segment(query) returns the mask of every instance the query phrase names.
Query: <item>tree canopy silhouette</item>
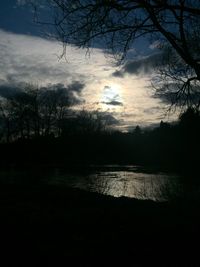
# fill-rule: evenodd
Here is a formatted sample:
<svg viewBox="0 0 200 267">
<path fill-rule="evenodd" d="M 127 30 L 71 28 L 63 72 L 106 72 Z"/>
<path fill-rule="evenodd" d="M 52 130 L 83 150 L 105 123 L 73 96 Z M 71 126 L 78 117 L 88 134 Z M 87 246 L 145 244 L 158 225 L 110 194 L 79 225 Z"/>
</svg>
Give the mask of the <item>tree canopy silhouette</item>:
<svg viewBox="0 0 200 267">
<path fill-rule="evenodd" d="M 36 87 L 32 85 L 26 85 L 25 88 L 19 88 L 15 90 L 8 87 L 13 93 L 8 94 L 4 92 L 0 92 L 0 140 L 8 143 L 20 139 L 29 139 L 41 137 L 55 136 L 56 137 L 68 134 L 87 134 L 87 135 L 103 133 L 114 125 L 119 122 L 111 115 L 106 112 L 79 110 L 81 109 L 73 110 L 72 107 L 81 103 L 81 98 L 74 93 L 78 83 L 73 83 L 65 87 L 61 84 L 49 85 L 46 87 Z"/>
</svg>

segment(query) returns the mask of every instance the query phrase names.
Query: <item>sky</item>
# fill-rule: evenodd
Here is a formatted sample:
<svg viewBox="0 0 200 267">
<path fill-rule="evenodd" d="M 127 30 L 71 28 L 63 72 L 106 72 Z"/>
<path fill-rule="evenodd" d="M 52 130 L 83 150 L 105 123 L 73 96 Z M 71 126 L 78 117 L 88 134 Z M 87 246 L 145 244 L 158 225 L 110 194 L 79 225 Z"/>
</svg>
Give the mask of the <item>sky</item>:
<svg viewBox="0 0 200 267">
<path fill-rule="evenodd" d="M 156 77 L 153 71 L 153 65 L 159 58 L 159 52 L 156 48 L 156 42 L 150 43 L 145 40 L 136 43 L 130 54 L 131 55 L 123 65 L 117 66 L 113 59 L 109 56 L 105 54 L 104 50 L 100 48 L 93 48 L 88 55 L 86 50 L 67 45 L 66 50 L 66 57 L 60 58 L 62 51 L 62 44 L 46 35 L 46 29 L 34 22 L 32 9 L 22 0 L 1 0 L 0 8 L 0 92 L 5 89 L 9 91 L 14 87 L 18 87 L 22 84 L 28 83 L 38 86 L 52 87 L 53 85 L 64 87 L 72 86 L 77 87 L 79 100 L 73 109 L 78 110 L 82 109 L 91 110 L 97 110 L 111 114 L 116 119 L 117 123 L 116 127 L 122 131 L 126 131 L 133 128 L 137 125 L 144 126 L 149 126 L 157 124 L 162 120 L 170 120 L 166 115 L 166 104 L 161 99 L 154 97 L 155 92 L 150 86 L 152 77 Z M 41 16 L 45 22 L 48 18 L 48 11 L 43 8 Z"/>
</svg>

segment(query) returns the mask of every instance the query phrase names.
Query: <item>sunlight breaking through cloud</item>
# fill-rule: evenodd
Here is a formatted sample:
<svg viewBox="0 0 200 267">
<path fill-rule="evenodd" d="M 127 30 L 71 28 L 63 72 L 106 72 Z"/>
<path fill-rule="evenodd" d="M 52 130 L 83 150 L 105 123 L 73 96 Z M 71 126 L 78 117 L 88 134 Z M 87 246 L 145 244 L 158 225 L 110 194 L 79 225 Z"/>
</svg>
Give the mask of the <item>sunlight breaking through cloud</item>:
<svg viewBox="0 0 200 267">
<path fill-rule="evenodd" d="M 15 86 L 21 83 L 28 83 L 35 84 L 39 86 L 46 86 L 49 84 L 62 84 L 66 86 L 77 83 L 85 85 L 81 93 L 81 97 L 86 101 L 77 108 L 84 108 L 90 110 L 99 109 L 97 110 L 109 112 L 121 123 L 120 127 L 125 128 L 138 124 L 143 125 L 148 125 L 156 122 L 163 117 L 162 103 L 161 100 L 152 97 L 154 92 L 148 88 L 149 83 L 149 79 L 148 75 L 141 75 L 138 72 L 123 76 L 113 75 L 117 68 L 109 60 L 105 58 L 103 51 L 100 49 L 92 49 L 90 56 L 86 56 L 86 51 L 83 49 L 78 49 L 72 46 L 67 46 L 66 53 L 67 62 L 65 59 L 59 59 L 62 49 L 61 44 L 55 41 L 36 37 L 11 33 L 0 30 L 0 54 L 1 58 L 0 67 L 0 85 L 4 85 Z M 127 65 L 125 64 L 124 70 L 126 71 Z"/>
</svg>

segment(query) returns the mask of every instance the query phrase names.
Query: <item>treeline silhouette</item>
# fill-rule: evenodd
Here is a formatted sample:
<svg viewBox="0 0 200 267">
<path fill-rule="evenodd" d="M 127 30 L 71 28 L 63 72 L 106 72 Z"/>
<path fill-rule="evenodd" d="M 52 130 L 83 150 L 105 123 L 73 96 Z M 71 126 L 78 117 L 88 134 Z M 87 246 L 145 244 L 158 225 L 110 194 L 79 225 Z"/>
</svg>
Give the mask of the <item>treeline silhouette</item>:
<svg viewBox="0 0 200 267">
<path fill-rule="evenodd" d="M 138 126 L 131 132 L 125 133 L 115 130 L 111 130 L 111 126 L 116 122 L 112 116 L 95 111 L 91 112 L 84 110 L 77 112 L 71 112 L 69 98 L 64 90 L 57 89 L 48 91 L 30 90 L 16 93 L 1 100 L 0 132 L 1 142 L 0 146 L 1 152 L 1 164 L 51 164 L 69 166 L 80 164 L 136 164 L 175 170 L 193 170 L 198 167 L 200 146 L 199 138 L 200 134 L 200 112 L 189 107 L 180 117 L 176 124 L 171 124 L 161 121 L 159 126 L 155 128 L 143 130 Z"/>
</svg>

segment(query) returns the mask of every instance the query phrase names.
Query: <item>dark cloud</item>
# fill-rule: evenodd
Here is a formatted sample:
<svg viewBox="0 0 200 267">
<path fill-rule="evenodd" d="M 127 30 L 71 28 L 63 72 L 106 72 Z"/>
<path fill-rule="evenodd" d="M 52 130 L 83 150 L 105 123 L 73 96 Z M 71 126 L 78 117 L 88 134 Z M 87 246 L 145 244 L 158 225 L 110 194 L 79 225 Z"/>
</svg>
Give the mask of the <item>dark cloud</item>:
<svg viewBox="0 0 200 267">
<path fill-rule="evenodd" d="M 119 106 L 123 106 L 123 103 L 119 101 L 113 100 L 112 101 L 108 101 L 108 102 L 106 101 L 100 102 L 107 105 Z"/>
<path fill-rule="evenodd" d="M 105 87 L 104 85 L 104 90 L 110 90 L 111 88 L 111 86 L 106 85 Z"/>
<path fill-rule="evenodd" d="M 61 95 L 67 100 L 66 103 L 68 106 L 72 106 L 77 105 L 84 103 L 84 99 L 82 99 L 79 95 L 83 89 L 85 85 L 83 83 L 76 81 L 74 82 L 73 82 L 67 86 L 61 83 L 55 84 L 50 84 L 45 87 L 42 87 L 41 89 L 46 95 L 47 93 L 51 94 L 51 92 L 55 92 L 56 94 Z"/>
<path fill-rule="evenodd" d="M 85 86 L 85 84 L 81 82 L 77 81 L 72 82 L 69 86 L 68 84 L 68 90 L 74 92 L 78 93 L 79 95 L 81 93 Z"/>
<path fill-rule="evenodd" d="M 66 100 L 66 105 L 71 106 L 72 106 L 84 103 L 84 99 L 82 99 L 79 95 L 85 86 L 83 83 L 76 81 L 69 84 L 71 85 L 65 86 L 65 85 L 61 83 L 53 84 L 49 84 L 40 88 L 40 96 L 43 97 L 49 97 L 47 98 L 61 96 Z M 30 85 L 24 83 L 20 83 L 15 85 L 5 84 L 0 84 L 0 96 L 4 98 L 8 98 L 16 96 L 18 93 L 22 93 L 29 89 Z M 34 88 L 33 86 L 32 89 Z"/>
<path fill-rule="evenodd" d="M 110 126 L 118 125 L 119 124 L 119 120 L 118 120 L 110 113 L 106 112 L 102 112 L 101 115 L 102 119 L 105 120 L 107 125 Z"/>
<path fill-rule="evenodd" d="M 113 71 L 112 76 L 122 78 L 124 76 L 123 71 L 118 70 L 114 72 Z"/>
<path fill-rule="evenodd" d="M 162 61 L 162 53 L 157 53 L 147 57 L 138 59 L 136 60 L 129 61 L 123 66 L 121 70 L 119 70 L 115 71 L 112 75 L 115 77 L 123 77 L 126 73 L 129 74 L 135 74 L 146 73 L 144 74 L 152 73 L 155 67 L 156 67 L 163 64 Z"/>
<path fill-rule="evenodd" d="M 106 123 L 107 126 L 115 126 L 119 124 L 120 122 L 119 120 L 115 118 L 114 114 L 107 111 L 103 112 L 104 111 L 84 111 L 84 116 L 86 118 L 88 117 L 86 115 L 94 115 L 87 118 L 91 119 L 92 118 L 95 120 L 99 120 Z M 73 113 L 73 118 L 75 118 L 75 119 L 80 116 L 83 112 L 83 110 L 74 110 Z"/>
</svg>

